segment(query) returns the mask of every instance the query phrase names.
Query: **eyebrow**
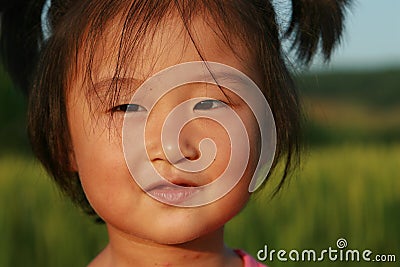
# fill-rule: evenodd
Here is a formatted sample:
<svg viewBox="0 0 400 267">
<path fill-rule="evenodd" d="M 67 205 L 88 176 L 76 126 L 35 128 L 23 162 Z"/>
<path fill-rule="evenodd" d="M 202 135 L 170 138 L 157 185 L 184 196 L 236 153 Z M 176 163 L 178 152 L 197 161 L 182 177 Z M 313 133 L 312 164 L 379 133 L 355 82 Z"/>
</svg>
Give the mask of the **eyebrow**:
<svg viewBox="0 0 400 267">
<path fill-rule="evenodd" d="M 135 92 L 140 86 L 140 85 L 144 83 L 144 80 L 137 79 L 132 77 L 117 77 L 115 78 L 109 78 L 96 82 L 93 83 L 93 90 L 90 91 L 89 95 L 91 96 L 95 96 L 101 98 L 102 98 L 106 97 L 111 90 L 115 92 L 116 90 L 111 88 L 119 88 L 118 92 L 123 92 L 127 94 L 122 94 L 122 96 L 127 95 L 129 95 Z M 117 94 L 120 95 L 119 93 Z"/>
</svg>

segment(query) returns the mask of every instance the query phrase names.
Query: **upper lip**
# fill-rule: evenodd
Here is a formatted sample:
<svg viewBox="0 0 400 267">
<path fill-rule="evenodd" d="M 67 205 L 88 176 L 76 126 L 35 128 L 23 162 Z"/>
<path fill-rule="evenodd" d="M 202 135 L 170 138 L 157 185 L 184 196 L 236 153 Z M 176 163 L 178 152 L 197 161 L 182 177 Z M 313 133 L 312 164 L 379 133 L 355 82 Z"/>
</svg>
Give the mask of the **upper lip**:
<svg viewBox="0 0 400 267">
<path fill-rule="evenodd" d="M 146 188 L 144 189 L 147 191 L 151 191 L 157 189 L 168 189 L 168 188 L 172 189 L 176 188 L 175 189 L 183 187 L 191 188 L 198 187 L 198 185 L 192 182 L 190 182 L 186 180 L 178 180 L 172 181 L 169 179 L 166 181 L 159 181 L 151 184 Z"/>
<path fill-rule="evenodd" d="M 184 176 L 188 176 L 188 175 L 180 171 L 168 171 L 167 175 L 165 172 L 160 173 L 160 175 L 166 180 L 160 180 L 151 184 L 145 188 L 146 191 L 150 191 L 155 189 L 168 188 L 175 189 L 183 187 L 191 188 L 192 187 L 199 187 L 200 185 L 193 180 L 197 178 L 195 173 L 191 174 L 190 175 L 190 179 Z"/>
<path fill-rule="evenodd" d="M 156 188 L 167 187 L 175 188 L 182 187 L 198 187 L 204 184 L 204 177 L 201 173 L 191 172 L 187 172 L 180 170 L 173 166 L 169 164 L 165 164 L 165 160 L 153 160 L 153 168 L 156 168 L 157 172 L 164 178 L 164 180 L 160 179 L 148 185 L 144 190 L 152 190 Z"/>
</svg>

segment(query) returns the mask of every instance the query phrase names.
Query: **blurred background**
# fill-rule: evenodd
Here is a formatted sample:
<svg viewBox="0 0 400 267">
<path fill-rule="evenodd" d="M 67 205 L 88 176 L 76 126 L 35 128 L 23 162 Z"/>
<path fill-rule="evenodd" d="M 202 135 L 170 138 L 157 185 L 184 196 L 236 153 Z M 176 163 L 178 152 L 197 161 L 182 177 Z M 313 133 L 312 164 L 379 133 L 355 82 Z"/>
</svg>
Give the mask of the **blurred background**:
<svg viewBox="0 0 400 267">
<path fill-rule="evenodd" d="M 349 15 L 344 41 L 333 57 L 329 67 L 317 61 L 309 70 L 295 72 L 307 117 L 305 125 L 307 146 L 301 167 L 279 194 L 271 199 L 271 192 L 276 181 L 272 180 L 263 190 L 257 192 L 244 211 L 226 226 L 227 244 L 232 247 L 242 248 L 255 256 L 265 245 L 274 250 L 311 249 L 318 251 L 331 247 L 336 250 L 336 239 L 345 238 L 348 243 L 347 249 L 371 250 L 374 254 L 395 255 L 398 263 L 360 262 L 281 262 L 277 260 L 265 263 L 273 267 L 286 266 L 400 266 L 400 193 L 400 24 L 400 0 L 360 0 L 353 7 Z M 104 226 L 95 224 L 61 196 L 42 168 L 32 157 L 26 136 L 25 125 L 26 100 L 15 90 L 4 69 L 0 67 L 0 229 L 0 266 L 84 266 L 108 243 Z"/>
</svg>

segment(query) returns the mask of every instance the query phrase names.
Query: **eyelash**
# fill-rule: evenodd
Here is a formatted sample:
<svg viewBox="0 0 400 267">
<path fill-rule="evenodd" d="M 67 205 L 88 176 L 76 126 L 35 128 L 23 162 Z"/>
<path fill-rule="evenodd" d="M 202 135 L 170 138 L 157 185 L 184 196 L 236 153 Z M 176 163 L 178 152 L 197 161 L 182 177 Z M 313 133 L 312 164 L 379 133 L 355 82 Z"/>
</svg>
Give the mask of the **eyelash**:
<svg viewBox="0 0 400 267">
<path fill-rule="evenodd" d="M 121 104 L 123 105 L 119 105 L 112 108 L 111 110 L 113 113 L 116 112 L 125 112 L 123 113 L 130 112 L 138 112 L 147 111 L 147 109 L 140 105 L 136 104 Z"/>
<path fill-rule="evenodd" d="M 206 100 L 204 100 L 199 102 L 194 106 L 193 110 L 197 109 L 196 108 L 196 107 L 200 107 L 200 105 L 203 105 L 211 103 L 211 108 L 207 109 L 200 109 L 203 110 L 215 109 L 217 108 L 226 107 L 227 105 L 226 103 L 220 100 L 210 99 Z M 216 103 L 216 106 L 213 105 Z"/>
<path fill-rule="evenodd" d="M 208 110 L 215 109 L 228 106 L 228 104 L 223 101 L 219 100 L 212 99 L 209 99 L 198 102 L 193 108 L 193 110 Z M 140 112 L 147 111 L 147 109 L 140 105 L 136 104 L 124 104 L 113 107 L 110 112 L 124 112 L 122 113 L 131 112 Z M 205 109 L 204 105 L 206 105 Z M 200 106 L 203 105 L 203 107 Z"/>
</svg>

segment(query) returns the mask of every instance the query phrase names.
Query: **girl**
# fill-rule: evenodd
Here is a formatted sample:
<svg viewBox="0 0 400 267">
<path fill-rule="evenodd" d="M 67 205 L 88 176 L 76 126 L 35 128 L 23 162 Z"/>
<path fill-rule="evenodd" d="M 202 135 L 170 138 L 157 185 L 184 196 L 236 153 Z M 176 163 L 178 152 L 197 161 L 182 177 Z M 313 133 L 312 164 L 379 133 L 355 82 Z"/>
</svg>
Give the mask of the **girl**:
<svg viewBox="0 0 400 267">
<path fill-rule="evenodd" d="M 88 266 L 263 266 L 243 251 L 230 249 L 224 246 L 224 225 L 244 207 L 252 192 L 274 171 L 277 164 L 283 160 L 285 169 L 277 190 L 281 187 L 298 160 L 300 124 L 300 106 L 281 46 L 282 39 L 290 39 L 300 62 L 309 63 L 320 47 L 327 61 L 342 33 L 344 13 L 349 0 L 292 0 L 292 14 L 287 30 L 278 26 L 274 7 L 269 0 L 242 1 L 126 0 L 54 1 L 18 1 L 2 6 L 1 42 L 4 62 L 14 80 L 29 96 L 28 130 L 34 153 L 47 169 L 62 191 L 87 213 L 106 225 L 110 243 Z M 264 108 L 269 136 L 262 136 L 265 130 L 257 116 L 260 106 Z M 240 121 L 240 127 L 221 126 L 217 118 L 225 119 L 233 112 L 237 113 L 224 123 Z M 222 176 L 227 177 L 220 186 L 209 189 L 208 185 L 216 184 Z M 247 90 L 231 90 L 224 81 Z M 235 160 L 234 168 L 226 173 L 230 162 Z M 205 146 L 202 141 L 212 139 L 212 146 Z M 168 139 L 168 134 L 177 131 L 178 135 Z M 269 148 L 264 159 L 265 143 Z M 268 104 L 261 104 L 264 96 Z M 270 107 L 273 115 L 268 117 Z M 245 166 L 235 170 L 236 165 Z M 174 125 L 180 119 L 183 123 Z"/>
</svg>

